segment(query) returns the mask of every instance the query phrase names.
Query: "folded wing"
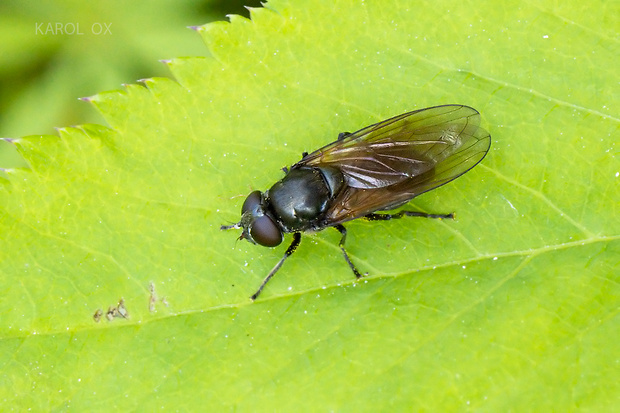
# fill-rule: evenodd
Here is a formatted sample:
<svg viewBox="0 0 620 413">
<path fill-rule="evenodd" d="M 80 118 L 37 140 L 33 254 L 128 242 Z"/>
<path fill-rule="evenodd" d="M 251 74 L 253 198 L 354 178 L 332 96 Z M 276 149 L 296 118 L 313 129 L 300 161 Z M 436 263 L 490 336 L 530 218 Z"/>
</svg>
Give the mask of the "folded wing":
<svg viewBox="0 0 620 413">
<path fill-rule="evenodd" d="M 398 207 L 420 194 L 447 183 L 468 171 L 483 159 L 490 146 L 490 134 L 479 126 L 480 116 L 475 109 L 460 105 L 444 105 L 406 113 L 354 132 L 304 157 L 298 164 L 318 167 L 327 166 L 338 168 L 343 174 L 346 185 L 332 205 L 325 219 L 333 225 L 357 218 L 378 210 L 388 210 Z"/>
</svg>

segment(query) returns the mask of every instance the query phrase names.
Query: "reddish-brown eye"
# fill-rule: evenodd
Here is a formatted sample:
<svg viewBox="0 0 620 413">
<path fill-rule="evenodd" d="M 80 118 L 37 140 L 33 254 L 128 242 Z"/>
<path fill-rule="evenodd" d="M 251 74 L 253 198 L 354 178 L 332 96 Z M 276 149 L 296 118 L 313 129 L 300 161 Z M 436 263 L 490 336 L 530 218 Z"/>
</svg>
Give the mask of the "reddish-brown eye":
<svg viewBox="0 0 620 413">
<path fill-rule="evenodd" d="M 250 234 L 253 240 L 260 245 L 268 247 L 274 247 L 278 245 L 282 242 L 283 238 L 282 232 L 269 216 L 264 215 L 254 219 L 250 229 Z"/>
</svg>

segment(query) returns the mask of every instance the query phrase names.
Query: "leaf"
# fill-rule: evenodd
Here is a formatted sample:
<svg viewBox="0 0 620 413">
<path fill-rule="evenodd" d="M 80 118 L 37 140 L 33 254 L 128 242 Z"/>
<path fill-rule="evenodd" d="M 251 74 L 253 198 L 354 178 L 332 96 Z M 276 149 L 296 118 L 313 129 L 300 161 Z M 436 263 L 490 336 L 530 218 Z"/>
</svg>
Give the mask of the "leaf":
<svg viewBox="0 0 620 413">
<path fill-rule="evenodd" d="M 297 2 L 275 0 L 251 12 L 251 21 L 231 15 L 231 22 L 210 24 L 200 30 L 211 56 L 175 59 L 168 63 L 176 81 L 156 78 L 90 99 L 111 127 L 88 125 L 60 130 L 60 136 L 25 137 L 16 143 L 32 170 L 11 170 L 1 190 L 1 313 L 3 382 L 0 399 L 32 410 L 69 409 L 197 410 L 206 406 L 244 410 L 463 410 L 609 410 L 618 403 L 619 279 L 620 250 L 618 133 L 617 30 L 620 15 L 617 3 L 563 3 L 556 7 L 510 1 L 497 8 L 490 3 L 444 1 L 437 3 L 323 1 Z M 251 189 L 266 189 L 282 175 L 281 168 L 337 136 L 411 109 L 458 102 L 478 108 L 493 139 L 491 152 L 482 164 L 452 183 L 413 200 L 410 209 L 457 213 L 457 221 L 407 220 L 377 223 L 358 221 L 349 224 L 348 250 L 355 263 L 370 275 L 356 283 L 340 254 L 336 230 L 307 236 L 255 304 L 248 299 L 287 247 L 268 249 L 234 241 L 238 234 L 218 230 L 221 223 L 238 221 L 240 205 Z M 107 310 L 118 316 L 107 322 Z"/>
</svg>

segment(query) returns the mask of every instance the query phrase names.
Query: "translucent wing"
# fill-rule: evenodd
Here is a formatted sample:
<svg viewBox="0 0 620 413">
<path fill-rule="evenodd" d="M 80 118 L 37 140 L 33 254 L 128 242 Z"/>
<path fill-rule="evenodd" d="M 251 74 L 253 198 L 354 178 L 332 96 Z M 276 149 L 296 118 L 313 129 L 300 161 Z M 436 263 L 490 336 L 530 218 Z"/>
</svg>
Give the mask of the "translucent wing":
<svg viewBox="0 0 620 413">
<path fill-rule="evenodd" d="M 374 211 L 393 209 L 407 202 L 416 196 L 449 182 L 466 172 L 482 160 L 490 148 L 490 134 L 479 126 L 479 113 L 473 108 L 460 105 L 445 105 L 413 111 L 375 124 L 348 135 L 304 157 L 297 165 L 337 167 L 343 173 L 346 185 L 333 203 L 326 217 L 326 225 L 333 225 L 363 216 Z"/>
</svg>

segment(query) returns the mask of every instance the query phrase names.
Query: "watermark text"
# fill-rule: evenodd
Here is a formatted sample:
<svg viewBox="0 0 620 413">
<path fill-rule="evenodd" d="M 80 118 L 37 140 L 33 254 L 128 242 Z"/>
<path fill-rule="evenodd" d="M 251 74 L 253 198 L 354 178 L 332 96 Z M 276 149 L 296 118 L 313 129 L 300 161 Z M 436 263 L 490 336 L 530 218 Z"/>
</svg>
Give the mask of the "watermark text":
<svg viewBox="0 0 620 413">
<path fill-rule="evenodd" d="M 86 33 L 90 33 L 94 35 L 112 35 L 111 27 L 112 23 L 94 23 L 88 28 L 81 27 L 79 22 L 74 23 L 70 22 L 65 23 L 59 22 L 50 22 L 48 23 L 40 22 L 35 23 L 35 35 L 83 35 Z"/>
</svg>

